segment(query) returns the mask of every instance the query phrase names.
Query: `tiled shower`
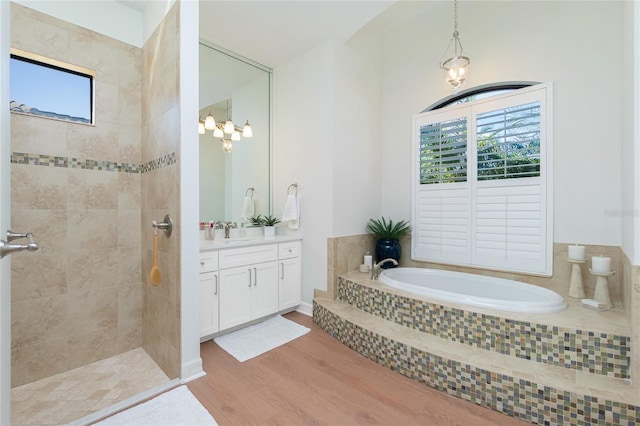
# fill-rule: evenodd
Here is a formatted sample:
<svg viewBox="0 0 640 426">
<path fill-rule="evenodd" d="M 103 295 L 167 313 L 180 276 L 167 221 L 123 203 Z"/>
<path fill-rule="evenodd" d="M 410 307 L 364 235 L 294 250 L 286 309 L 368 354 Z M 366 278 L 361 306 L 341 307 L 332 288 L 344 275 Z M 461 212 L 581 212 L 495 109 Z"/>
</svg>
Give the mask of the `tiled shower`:
<svg viewBox="0 0 640 426">
<path fill-rule="evenodd" d="M 152 220 L 160 220 L 168 212 L 178 224 L 178 179 L 179 123 L 177 59 L 178 15 L 179 4 L 175 5 L 142 48 L 135 47 L 11 2 L 11 47 L 95 70 L 95 126 L 72 123 L 18 114 L 11 114 L 12 188 L 12 229 L 22 232 L 33 232 L 41 248 L 36 252 L 15 254 L 12 258 L 12 387 L 16 387 L 142 347 L 170 379 L 179 375 L 179 229 L 175 229 L 170 239 L 160 237 L 160 261 L 164 279 L 160 286 L 153 287 L 147 282 L 151 256 Z"/>
</svg>

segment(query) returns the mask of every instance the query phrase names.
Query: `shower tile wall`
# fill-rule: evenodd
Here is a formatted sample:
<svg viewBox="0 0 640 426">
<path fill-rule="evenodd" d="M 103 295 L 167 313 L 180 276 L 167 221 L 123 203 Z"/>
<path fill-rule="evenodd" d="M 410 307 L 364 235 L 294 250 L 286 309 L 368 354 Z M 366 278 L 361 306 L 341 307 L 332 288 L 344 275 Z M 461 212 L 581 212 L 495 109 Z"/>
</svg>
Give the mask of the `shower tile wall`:
<svg viewBox="0 0 640 426">
<path fill-rule="evenodd" d="M 143 47 L 142 121 L 142 212 L 142 249 L 143 281 L 143 348 L 165 372 L 171 378 L 178 377 L 180 370 L 180 239 L 179 178 L 180 114 L 179 103 L 178 42 L 179 2 L 177 2 Z M 170 238 L 165 237 L 164 232 L 159 231 L 159 256 L 158 261 L 162 274 L 162 283 L 158 286 L 149 285 L 148 273 L 152 265 L 153 220 L 161 221 L 168 212 L 174 221 L 174 228 Z"/>
<path fill-rule="evenodd" d="M 12 230 L 33 232 L 41 248 L 37 252 L 12 255 L 12 387 L 49 376 L 141 346 L 142 340 L 141 205 L 141 83 L 142 55 L 139 49 L 11 2 L 11 43 L 13 47 L 95 70 L 96 126 L 89 126 L 11 113 L 12 183 Z"/>
</svg>

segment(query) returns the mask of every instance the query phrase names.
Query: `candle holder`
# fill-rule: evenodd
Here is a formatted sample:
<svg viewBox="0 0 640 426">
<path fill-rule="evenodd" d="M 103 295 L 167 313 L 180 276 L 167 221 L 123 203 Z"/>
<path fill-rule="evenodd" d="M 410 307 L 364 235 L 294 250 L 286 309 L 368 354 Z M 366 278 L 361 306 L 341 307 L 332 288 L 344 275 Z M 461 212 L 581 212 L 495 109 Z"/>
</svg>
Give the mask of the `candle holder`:
<svg viewBox="0 0 640 426">
<path fill-rule="evenodd" d="M 596 284 L 595 291 L 593 299 L 594 300 L 605 305 L 608 309 L 613 307 L 610 297 L 608 285 L 608 278 L 614 275 L 615 271 L 608 272 L 604 272 L 594 271 L 590 268 L 589 271 L 592 275 L 596 276 Z"/>
<path fill-rule="evenodd" d="M 569 297 L 582 299 L 586 297 L 585 294 L 581 270 L 581 264 L 586 263 L 586 259 L 577 259 L 567 258 L 567 262 L 572 263 L 572 269 L 570 281 L 569 293 Z"/>
</svg>

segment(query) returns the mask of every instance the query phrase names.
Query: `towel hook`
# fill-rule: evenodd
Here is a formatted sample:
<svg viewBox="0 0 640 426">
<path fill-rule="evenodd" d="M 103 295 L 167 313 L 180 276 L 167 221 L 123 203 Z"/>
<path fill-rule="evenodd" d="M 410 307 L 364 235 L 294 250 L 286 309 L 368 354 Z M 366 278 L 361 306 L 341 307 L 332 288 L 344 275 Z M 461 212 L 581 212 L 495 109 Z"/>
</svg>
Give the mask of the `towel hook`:
<svg viewBox="0 0 640 426">
<path fill-rule="evenodd" d="M 297 195 L 297 190 L 298 184 L 296 183 L 294 183 L 290 185 L 289 186 L 286 193 L 291 194 L 290 192 L 291 188 L 294 188 L 294 192 L 293 195 Z"/>
<path fill-rule="evenodd" d="M 245 195 L 245 197 L 248 196 L 249 192 L 251 192 L 251 198 L 253 197 L 253 193 L 255 189 L 254 187 L 250 187 L 246 190 Z"/>
</svg>

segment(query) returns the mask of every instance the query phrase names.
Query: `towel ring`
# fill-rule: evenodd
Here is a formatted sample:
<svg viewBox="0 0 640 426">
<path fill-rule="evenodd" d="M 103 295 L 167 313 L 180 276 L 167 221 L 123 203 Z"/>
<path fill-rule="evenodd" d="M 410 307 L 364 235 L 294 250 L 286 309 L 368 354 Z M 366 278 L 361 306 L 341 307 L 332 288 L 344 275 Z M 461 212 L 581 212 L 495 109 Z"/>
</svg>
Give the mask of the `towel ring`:
<svg viewBox="0 0 640 426">
<path fill-rule="evenodd" d="M 297 190 L 298 184 L 296 183 L 294 183 L 290 185 L 289 186 L 286 193 L 291 194 L 290 190 L 292 189 L 290 188 L 294 188 L 294 192 L 293 195 L 297 195 Z"/>
<path fill-rule="evenodd" d="M 253 187 L 251 187 L 247 189 L 245 193 L 245 197 L 248 196 L 249 192 L 251 192 L 251 198 L 253 197 L 253 193 L 255 188 Z"/>
</svg>

